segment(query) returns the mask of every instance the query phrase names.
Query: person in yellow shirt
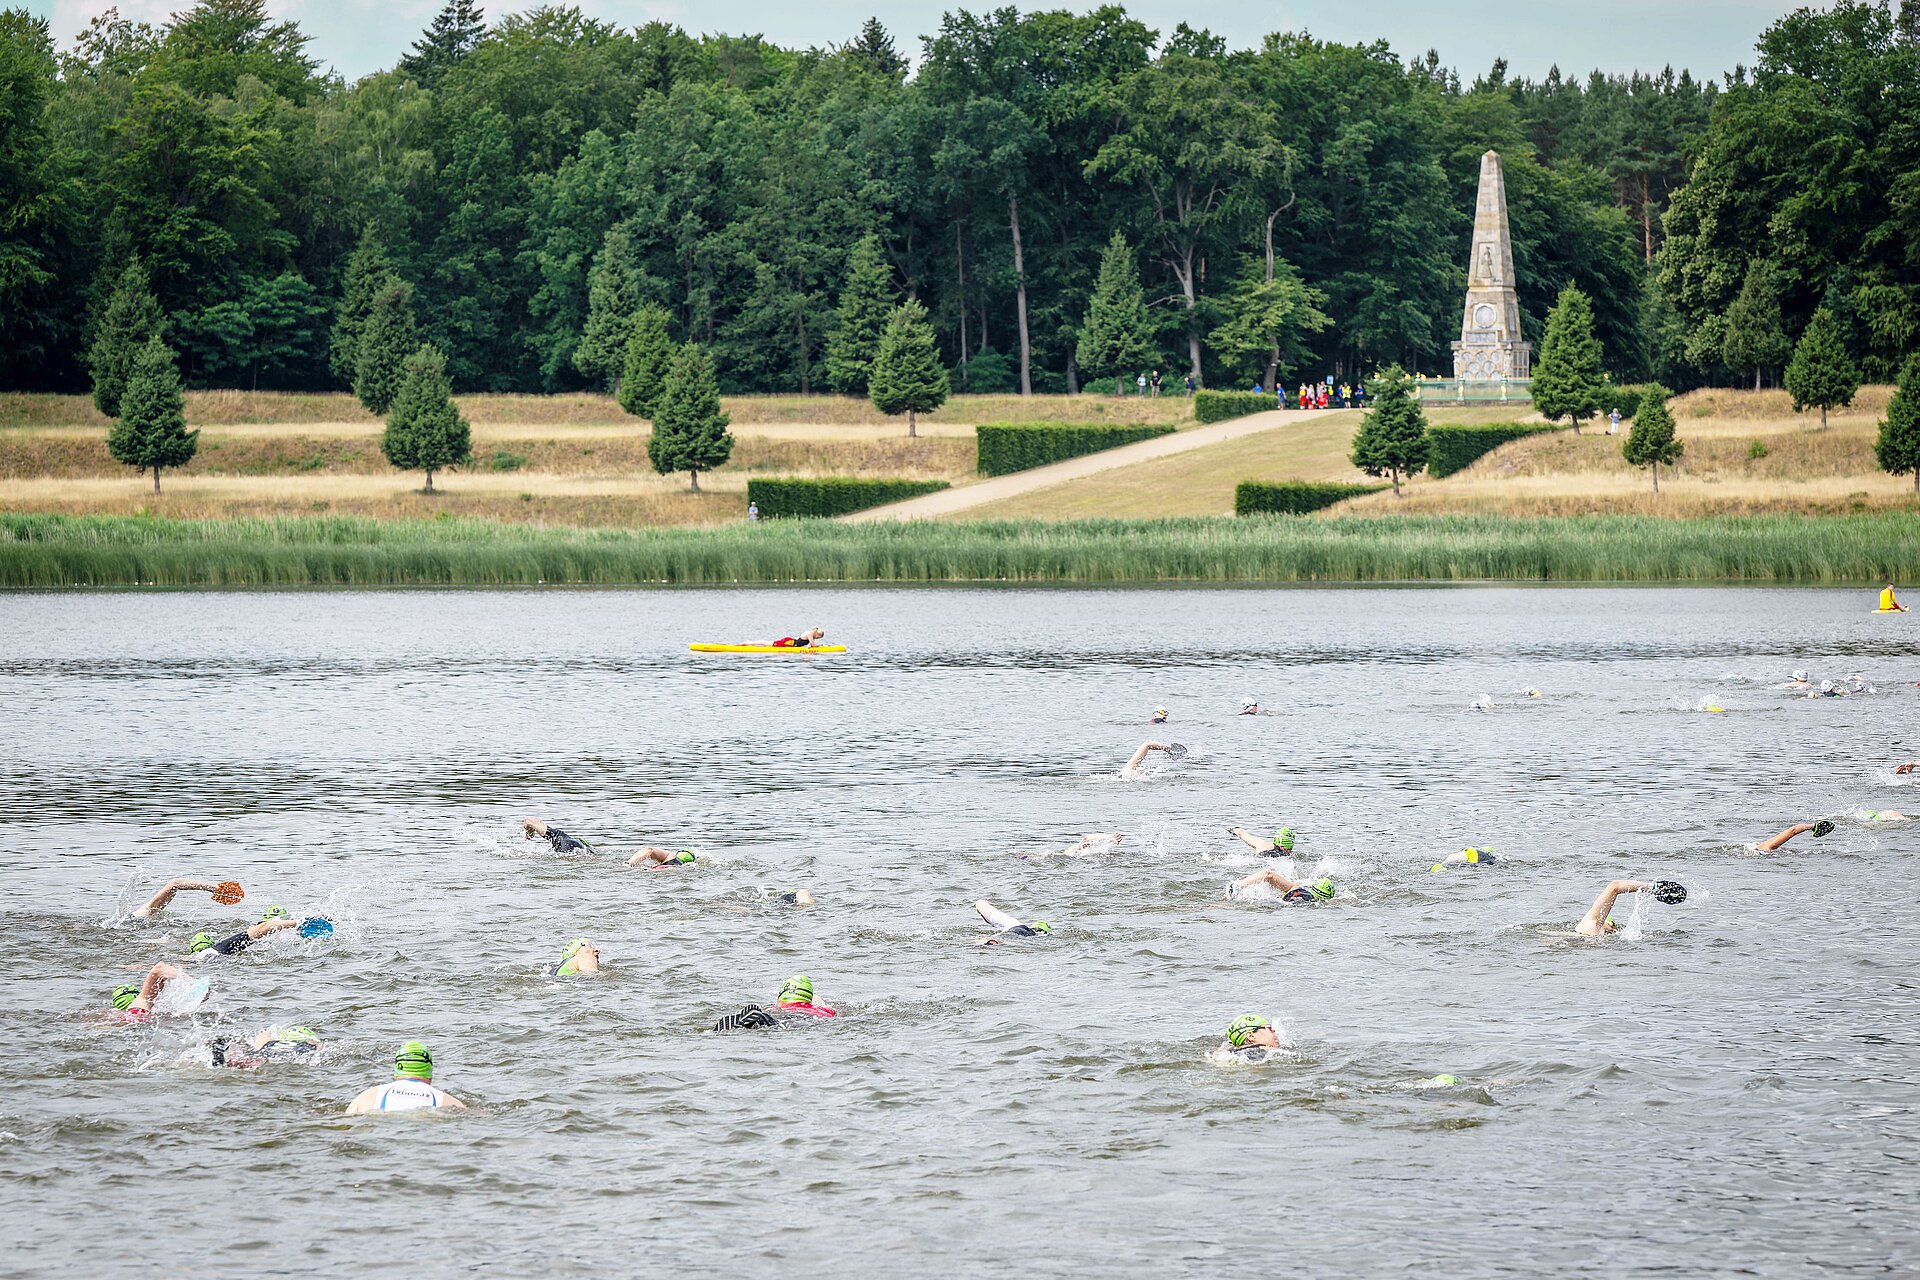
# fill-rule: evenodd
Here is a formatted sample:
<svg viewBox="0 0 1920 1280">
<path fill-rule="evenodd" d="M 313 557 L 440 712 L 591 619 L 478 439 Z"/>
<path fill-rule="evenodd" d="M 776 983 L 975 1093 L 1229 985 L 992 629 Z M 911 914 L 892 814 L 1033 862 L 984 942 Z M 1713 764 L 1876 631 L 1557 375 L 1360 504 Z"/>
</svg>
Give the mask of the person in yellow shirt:
<svg viewBox="0 0 1920 1280">
<path fill-rule="evenodd" d="M 1883 589 L 1880 595 L 1878 612 L 1906 612 L 1905 607 L 1899 604 L 1895 596 L 1894 584 L 1889 583 Z"/>
</svg>

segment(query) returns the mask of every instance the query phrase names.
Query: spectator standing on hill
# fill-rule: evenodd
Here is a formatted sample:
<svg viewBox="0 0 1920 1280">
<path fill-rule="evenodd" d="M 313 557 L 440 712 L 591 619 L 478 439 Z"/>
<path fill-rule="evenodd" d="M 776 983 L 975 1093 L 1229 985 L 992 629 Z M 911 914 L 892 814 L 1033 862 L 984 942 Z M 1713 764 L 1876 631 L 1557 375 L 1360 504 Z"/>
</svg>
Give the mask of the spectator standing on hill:
<svg viewBox="0 0 1920 1280">
<path fill-rule="evenodd" d="M 1158 398 L 1161 392 L 1162 386 L 1162 374 L 1157 368 L 1151 372 L 1150 385 L 1152 397 Z"/>
<path fill-rule="evenodd" d="M 1143 371 L 1136 378 L 1137 391 L 1140 396 L 1144 397 L 1146 393 L 1147 379 L 1146 375 Z"/>
<path fill-rule="evenodd" d="M 1621 420 L 1621 414 L 1616 406 L 1610 413 L 1609 418 L 1609 427 L 1606 433 L 1611 436 L 1617 434 Z"/>
<path fill-rule="evenodd" d="M 1195 380 L 1193 374 L 1189 373 L 1185 377 L 1185 387 L 1187 396 L 1193 396 L 1195 389 Z"/>
<path fill-rule="evenodd" d="M 1325 409 L 1329 407 L 1329 392 L 1327 384 L 1322 383 L 1317 390 L 1316 397 L 1316 408 Z"/>
<path fill-rule="evenodd" d="M 1354 383 L 1353 390 L 1353 398 L 1352 407 L 1356 409 L 1363 409 L 1366 395 L 1364 381 Z"/>
<path fill-rule="evenodd" d="M 750 501 L 747 512 L 748 518 L 751 522 L 757 522 L 760 518 L 760 513 L 756 502 Z"/>
<path fill-rule="evenodd" d="M 1300 384 L 1297 391 L 1297 395 L 1298 407 L 1303 411 L 1309 408 L 1309 400 L 1307 388 L 1305 384 Z"/>
</svg>

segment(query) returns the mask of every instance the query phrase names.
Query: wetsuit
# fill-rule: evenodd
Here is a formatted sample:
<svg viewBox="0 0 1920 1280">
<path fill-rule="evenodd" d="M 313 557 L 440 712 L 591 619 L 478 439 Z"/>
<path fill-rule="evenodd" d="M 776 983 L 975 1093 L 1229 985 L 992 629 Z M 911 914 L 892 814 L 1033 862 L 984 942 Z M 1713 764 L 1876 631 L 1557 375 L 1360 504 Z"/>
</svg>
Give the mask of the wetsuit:
<svg viewBox="0 0 1920 1280">
<path fill-rule="evenodd" d="M 257 1049 L 244 1042 L 233 1042 L 223 1037 L 213 1041 L 210 1047 L 213 1065 L 241 1068 L 256 1067 L 267 1061 L 287 1061 L 318 1051 L 321 1046 L 316 1040 L 274 1040 Z"/>
<path fill-rule="evenodd" d="M 216 942 L 208 949 L 216 954 L 228 956 L 242 953 L 258 940 L 251 937 L 246 929 Z"/>
<path fill-rule="evenodd" d="M 799 905 L 798 896 L 798 892 L 788 892 L 778 896 L 775 900 L 778 905 L 787 906 L 795 906 Z"/>
<path fill-rule="evenodd" d="M 576 839 L 557 828 L 548 826 L 544 834 L 553 850 L 558 853 L 570 853 L 580 851 L 592 852 L 591 847 L 584 842 Z"/>
<path fill-rule="evenodd" d="M 750 1004 L 735 1013 L 725 1016 L 715 1023 L 711 1029 L 720 1032 L 744 1029 L 777 1029 L 781 1024 L 780 1020 L 759 1006 Z"/>
</svg>

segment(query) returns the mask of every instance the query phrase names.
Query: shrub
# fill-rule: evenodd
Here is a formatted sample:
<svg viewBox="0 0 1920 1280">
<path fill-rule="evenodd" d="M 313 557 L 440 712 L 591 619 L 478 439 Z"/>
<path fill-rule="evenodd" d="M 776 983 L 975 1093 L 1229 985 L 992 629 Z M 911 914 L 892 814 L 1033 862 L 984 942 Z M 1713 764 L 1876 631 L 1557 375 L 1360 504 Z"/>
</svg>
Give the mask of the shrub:
<svg viewBox="0 0 1920 1280">
<path fill-rule="evenodd" d="M 748 501 L 758 506 L 761 517 L 830 517 L 851 513 L 949 488 L 945 480 L 870 479 L 841 477 L 809 478 L 750 478 L 747 491 Z"/>
<path fill-rule="evenodd" d="M 1235 392 L 1200 390 L 1194 394 L 1195 419 L 1202 423 L 1212 423 L 1279 408 L 1277 395 L 1269 392 Z"/>
<path fill-rule="evenodd" d="M 979 473 L 988 477 L 1007 474 L 1172 433 L 1176 429 L 1168 425 L 1081 425 L 1043 422 L 984 424 L 976 428 Z"/>
<path fill-rule="evenodd" d="M 1616 409 L 1624 420 L 1630 420 L 1636 416 L 1640 402 L 1647 389 L 1646 384 L 1608 384 L 1602 393 L 1601 417 Z"/>
<path fill-rule="evenodd" d="M 1428 472 L 1433 478 L 1441 478 L 1461 471 L 1485 454 L 1504 443 L 1538 433 L 1556 430 L 1556 427 L 1534 424 L 1505 423 L 1479 426 L 1463 425 L 1444 425 L 1431 427 L 1429 431 L 1430 449 Z"/>
<path fill-rule="evenodd" d="M 1247 481 L 1236 486 L 1235 514 L 1241 516 L 1266 513 L 1299 515 L 1314 512 L 1349 498 L 1382 491 L 1391 486 L 1329 482 L 1292 482 L 1270 483 Z"/>
<path fill-rule="evenodd" d="M 1764 442 L 1756 439 L 1750 442 L 1747 454 L 1748 460 L 1760 460 L 1769 456 L 1770 450 Z"/>
<path fill-rule="evenodd" d="M 489 462 L 490 469 L 497 472 L 510 472 L 519 470 L 527 464 L 528 456 L 515 453 L 505 450 L 496 450 Z"/>
</svg>

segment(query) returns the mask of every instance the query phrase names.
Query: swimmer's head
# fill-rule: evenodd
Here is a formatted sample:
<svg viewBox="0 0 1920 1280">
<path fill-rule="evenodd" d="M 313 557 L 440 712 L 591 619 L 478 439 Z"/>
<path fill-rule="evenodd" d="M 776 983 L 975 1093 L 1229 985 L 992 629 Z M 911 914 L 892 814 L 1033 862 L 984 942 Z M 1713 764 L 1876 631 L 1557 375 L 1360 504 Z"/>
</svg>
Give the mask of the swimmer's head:
<svg viewBox="0 0 1920 1280">
<path fill-rule="evenodd" d="M 590 939 L 585 937 L 579 937 L 569 941 L 563 948 L 561 960 L 561 968 L 565 967 L 573 961 L 578 954 L 584 950 L 592 950 L 592 945 Z"/>
<path fill-rule="evenodd" d="M 1290 853 L 1294 848 L 1295 838 L 1295 832 L 1289 827 L 1283 827 L 1275 834 L 1273 842 L 1275 848 Z"/>
<path fill-rule="evenodd" d="M 1163 723 L 1167 721 L 1169 714 L 1168 710 L 1164 707 L 1156 707 L 1153 712 L 1151 719 L 1153 723 Z"/>
<path fill-rule="evenodd" d="M 1227 1030 L 1226 1037 L 1229 1044 L 1236 1049 L 1248 1047 L 1249 1042 L 1262 1031 L 1272 1031 L 1271 1020 L 1261 1015 L 1244 1014 L 1234 1019 Z"/>
<path fill-rule="evenodd" d="M 430 1051 L 424 1043 L 416 1040 L 411 1040 L 403 1044 L 396 1055 L 394 1067 L 396 1077 L 413 1078 L 430 1082 L 433 1075 L 433 1063 Z"/>
<path fill-rule="evenodd" d="M 1255 714 L 1259 708 L 1256 700 L 1251 698 L 1242 698 L 1240 705 L 1240 714 Z"/>
<path fill-rule="evenodd" d="M 1798 682 L 1806 682 L 1808 679 L 1808 673 L 1804 670 L 1794 670 L 1791 675 L 1792 680 Z"/>
<path fill-rule="evenodd" d="M 781 986 L 777 999 L 778 1004 L 812 1004 L 814 995 L 814 988 L 810 977 L 803 975 L 795 975 L 786 980 Z"/>
<path fill-rule="evenodd" d="M 679 863 L 684 864 L 690 864 L 696 861 L 696 856 L 694 850 L 690 849 L 681 849 L 677 854 L 674 860 Z"/>
<path fill-rule="evenodd" d="M 291 918 L 289 912 L 285 907 L 278 904 L 271 904 L 260 919 L 262 923 L 278 919 L 286 919 Z"/>
<path fill-rule="evenodd" d="M 123 1011 L 130 1008 L 139 994 L 141 987 L 131 984 L 121 984 L 114 988 L 112 994 L 112 1004 L 115 1009 Z"/>
<path fill-rule="evenodd" d="M 211 932 L 201 931 L 195 934 L 190 944 L 190 953 L 196 954 L 212 947 L 216 940 Z"/>
<path fill-rule="evenodd" d="M 1043 920 L 1035 920 L 1030 923 L 1029 927 L 1039 933 L 1050 935 L 1054 932 L 1049 923 Z"/>
<path fill-rule="evenodd" d="M 281 1042 L 318 1043 L 320 1038 L 313 1029 L 303 1026 L 280 1028 L 276 1039 Z"/>
<path fill-rule="evenodd" d="M 1834 686 L 1832 681 L 1823 679 L 1820 685 L 1820 692 L 1829 692 L 1833 690 Z"/>
<path fill-rule="evenodd" d="M 1449 1074 L 1441 1074 L 1433 1077 L 1426 1082 L 1429 1086 L 1457 1086 L 1460 1082 L 1457 1076 Z"/>
<path fill-rule="evenodd" d="M 1323 877 L 1309 886 L 1310 891 L 1317 900 L 1324 901 L 1330 900 L 1335 896 L 1336 888 L 1334 880 L 1330 877 Z"/>
<path fill-rule="evenodd" d="M 1656 900 L 1664 904 L 1677 905 L 1686 901 L 1687 891 L 1684 886 L 1676 882 L 1663 880 L 1653 882 L 1652 893 Z"/>
<path fill-rule="evenodd" d="M 1830 820 L 1822 820 L 1815 822 L 1810 833 L 1818 839 L 1831 833 L 1835 828 L 1835 824 Z"/>
</svg>

